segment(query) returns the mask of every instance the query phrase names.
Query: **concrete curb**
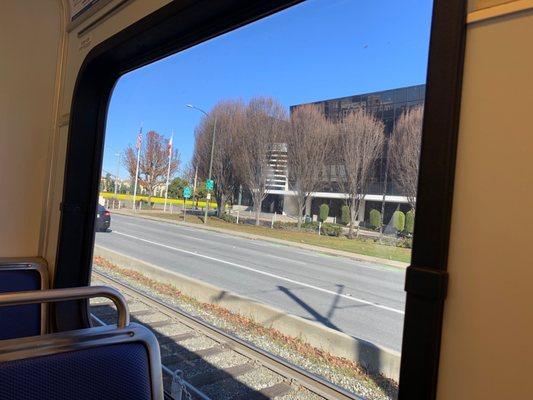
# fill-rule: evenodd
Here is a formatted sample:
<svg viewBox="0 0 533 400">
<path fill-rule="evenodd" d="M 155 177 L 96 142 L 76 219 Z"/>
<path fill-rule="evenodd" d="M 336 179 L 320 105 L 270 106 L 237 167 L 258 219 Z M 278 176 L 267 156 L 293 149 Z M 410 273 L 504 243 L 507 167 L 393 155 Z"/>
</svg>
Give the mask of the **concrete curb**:
<svg viewBox="0 0 533 400">
<path fill-rule="evenodd" d="M 318 252 L 330 255 L 343 257 L 358 261 L 371 262 L 389 266 L 404 270 L 410 265 L 408 263 L 392 260 L 348 252 L 347 251 L 331 249 L 324 247 L 295 242 L 264 236 L 226 229 L 179 221 L 171 220 L 163 218 L 146 215 L 132 214 L 134 213 L 115 210 L 113 212 L 117 214 L 132 217 L 143 218 L 155 221 L 168 223 L 176 225 L 180 225 L 194 228 L 207 230 L 250 239 L 255 240 L 260 240 Z"/>
<path fill-rule="evenodd" d="M 171 284 L 181 291 L 201 302 L 215 304 L 227 309 L 233 313 L 239 314 L 250 318 L 261 325 L 273 328 L 288 336 L 300 338 L 312 346 L 336 356 L 355 361 L 372 373 L 379 373 L 386 377 L 398 382 L 400 366 L 400 353 L 342 333 L 314 322 L 289 314 L 277 309 L 207 283 L 117 252 L 95 244 L 94 255 L 99 256 L 120 267 L 138 272 L 149 278 Z"/>
</svg>

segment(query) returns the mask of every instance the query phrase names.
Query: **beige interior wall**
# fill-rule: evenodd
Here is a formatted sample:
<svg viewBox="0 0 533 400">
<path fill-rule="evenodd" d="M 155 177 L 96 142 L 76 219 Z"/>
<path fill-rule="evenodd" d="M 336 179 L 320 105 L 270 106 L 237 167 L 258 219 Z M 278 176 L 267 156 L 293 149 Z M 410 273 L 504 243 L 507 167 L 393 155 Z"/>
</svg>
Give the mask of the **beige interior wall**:
<svg viewBox="0 0 533 400">
<path fill-rule="evenodd" d="M 45 257 L 53 270 L 57 244 L 67 143 L 70 106 L 75 83 L 79 69 L 90 50 L 104 40 L 169 2 L 171 0 L 132 0 L 112 14 L 108 12 L 120 1 L 113 0 L 69 32 L 69 0 L 5 0 L 0 2 L 0 52 L 3 60 L 16 60 L 16 62 L 0 62 L 0 192 L 3 196 L 0 212 L 0 256 L 32 256 L 39 255 Z M 102 16 L 104 18 L 83 34 L 79 33 Z"/>
<path fill-rule="evenodd" d="M 468 29 L 453 213 L 449 264 L 450 284 L 445 310 L 438 395 L 438 400 L 506 399 L 533 398 L 530 379 L 533 372 L 533 266 L 532 258 L 533 200 L 533 51 L 533 10 L 470 24 Z"/>
<path fill-rule="evenodd" d="M 470 12 L 478 10 L 495 6 L 516 1 L 518 0 L 469 0 L 468 3 L 468 11 Z"/>
<path fill-rule="evenodd" d="M 0 256 L 34 256 L 39 254 L 43 208 L 46 195 L 46 176 L 50 137 L 52 137 L 57 65 L 61 34 L 61 3 L 57 0 L 1 0 L 0 5 L 0 189 L 1 196 L 0 219 Z"/>
<path fill-rule="evenodd" d="M 169 2 L 171 0 L 132 0 L 116 12 L 108 13 L 119 1 L 114 0 L 67 33 L 65 57 L 63 61 L 63 73 L 61 81 L 61 92 L 57 114 L 58 130 L 51 153 L 49 166 L 50 178 L 49 195 L 45 209 L 45 221 L 41 228 L 44 239 L 42 254 L 53 268 L 56 253 L 60 218 L 60 204 L 62 199 L 64 174 L 68 135 L 68 128 L 70 108 L 76 79 L 80 68 L 89 51 L 101 42 Z M 101 20 L 89 29 L 85 29 L 97 20 Z M 63 0 L 67 8 L 68 0 Z"/>
</svg>

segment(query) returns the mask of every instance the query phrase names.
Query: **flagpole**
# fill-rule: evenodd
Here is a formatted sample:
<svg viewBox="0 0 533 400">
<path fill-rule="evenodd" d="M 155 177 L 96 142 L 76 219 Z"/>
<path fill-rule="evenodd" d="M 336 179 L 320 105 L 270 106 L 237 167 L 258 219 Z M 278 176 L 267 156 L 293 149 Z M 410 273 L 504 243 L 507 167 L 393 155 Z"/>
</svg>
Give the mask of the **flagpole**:
<svg viewBox="0 0 533 400">
<path fill-rule="evenodd" d="M 133 206 L 132 206 L 134 213 L 136 209 L 135 204 L 137 191 L 138 181 L 139 170 L 140 158 L 140 153 L 142 141 L 142 125 L 141 125 L 139 133 L 137 140 L 137 157 L 136 170 L 134 187 L 133 202 Z"/>
<path fill-rule="evenodd" d="M 164 212 L 166 212 L 167 202 L 168 196 L 168 192 L 170 173 L 171 162 L 172 152 L 173 132 L 171 138 L 169 142 L 169 150 L 168 165 L 166 183 L 165 201 L 164 204 Z"/>
</svg>

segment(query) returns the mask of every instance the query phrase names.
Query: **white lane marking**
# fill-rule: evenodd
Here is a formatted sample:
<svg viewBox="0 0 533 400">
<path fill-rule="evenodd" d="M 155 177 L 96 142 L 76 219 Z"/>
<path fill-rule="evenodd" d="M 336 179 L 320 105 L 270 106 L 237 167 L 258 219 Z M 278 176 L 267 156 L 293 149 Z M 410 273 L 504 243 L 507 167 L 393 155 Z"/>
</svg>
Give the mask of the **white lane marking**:
<svg viewBox="0 0 533 400">
<path fill-rule="evenodd" d="M 365 265 L 367 261 L 351 259 L 340 256 L 324 253 L 319 251 L 315 253 L 311 250 L 307 250 L 299 248 L 293 247 L 289 250 L 307 257 L 320 259 L 327 258 L 334 259 L 345 264 L 350 268 L 354 267 L 376 271 L 381 271 L 386 270 L 392 272 L 383 265 Z M 201 228 L 194 228 L 177 225 L 173 225 L 175 228 L 201 234 L 205 236 L 211 234 L 214 236 L 222 236 L 230 240 L 241 239 L 246 240 L 248 244 L 255 245 L 261 247 L 277 248 L 276 249 L 289 247 L 288 245 L 272 242 L 263 241 L 259 239 L 242 236 L 234 236 L 228 233 L 215 231 L 204 230 Z M 315 262 L 298 261 L 278 256 L 274 256 L 267 254 L 262 254 L 264 255 L 303 265 L 308 265 Z M 175 233 L 189 239 L 200 241 L 207 241 L 207 240 L 191 236 L 187 236 L 179 233 Z M 168 223 L 154 220 L 147 220 L 154 223 L 169 225 Z M 139 224 L 128 223 L 137 229 Z M 401 273 L 401 270 L 393 270 L 391 271 Z M 232 244 L 224 243 L 225 245 L 232 246 Z M 132 217 L 135 218 L 143 218 L 141 217 Z"/>
<path fill-rule="evenodd" d="M 287 262 L 303 265 L 308 265 L 308 263 L 303 261 L 291 259 L 287 258 L 266 253 L 261 253 L 262 255 Z M 182 237 L 188 239 L 199 241 L 206 241 L 206 239 L 199 238 L 189 235 L 183 234 L 185 233 L 172 232 L 171 235 Z M 234 248 L 236 248 L 234 244 L 218 242 L 220 244 Z M 154 232 L 155 234 L 159 233 L 156 228 L 147 228 Z M 130 225 L 134 225 L 138 230 L 139 226 L 136 224 L 128 223 Z M 247 249 L 251 252 L 258 251 L 253 249 Z M 194 230 L 191 229 L 189 230 L 198 233 L 198 229 Z M 230 237 L 231 239 L 235 239 L 235 237 Z M 212 240 L 209 241 L 212 242 Z"/>
<path fill-rule="evenodd" d="M 340 297 L 353 301 L 372 306 L 403 315 L 404 311 L 400 310 L 373 302 L 342 294 L 326 289 L 301 282 L 288 278 L 249 267 L 239 264 L 209 256 L 163 244 L 131 235 L 123 233 L 114 230 L 113 233 L 158 246 L 179 252 L 202 258 L 221 263 L 252 272 L 288 282 Z"/>
<path fill-rule="evenodd" d="M 277 259 L 287 262 L 294 263 L 302 265 L 307 265 L 308 263 L 302 261 L 296 260 L 291 259 L 274 255 L 266 253 L 262 253 L 262 255 Z"/>
<path fill-rule="evenodd" d="M 199 238 L 192 236 L 184 234 L 176 233 L 172 233 L 173 236 L 177 236 L 188 239 L 193 240 L 199 241 L 203 242 L 207 240 L 200 238 Z"/>
<path fill-rule="evenodd" d="M 133 228 L 135 229 L 139 229 L 143 228 L 146 230 L 150 230 L 155 234 L 159 234 L 158 228 L 146 226 L 142 227 L 138 224 L 127 222 L 120 222 L 120 224 L 129 225 Z M 184 234 L 186 233 L 173 232 L 172 235 L 182 237 L 188 239 L 199 241 L 206 241 L 205 239 L 199 238 L 190 235 Z M 112 232 L 116 232 L 113 229 Z"/>
</svg>

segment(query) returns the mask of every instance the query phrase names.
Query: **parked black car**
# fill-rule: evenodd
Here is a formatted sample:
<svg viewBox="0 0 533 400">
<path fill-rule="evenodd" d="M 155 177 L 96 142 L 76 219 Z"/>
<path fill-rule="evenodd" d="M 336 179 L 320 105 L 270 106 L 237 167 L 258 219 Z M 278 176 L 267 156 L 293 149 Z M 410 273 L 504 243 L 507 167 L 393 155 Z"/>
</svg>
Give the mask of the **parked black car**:
<svg viewBox="0 0 533 400">
<path fill-rule="evenodd" d="M 105 232 L 110 227 L 111 217 L 110 213 L 104 206 L 100 205 L 98 205 L 96 217 L 96 222 L 95 227 L 96 231 Z"/>
</svg>

